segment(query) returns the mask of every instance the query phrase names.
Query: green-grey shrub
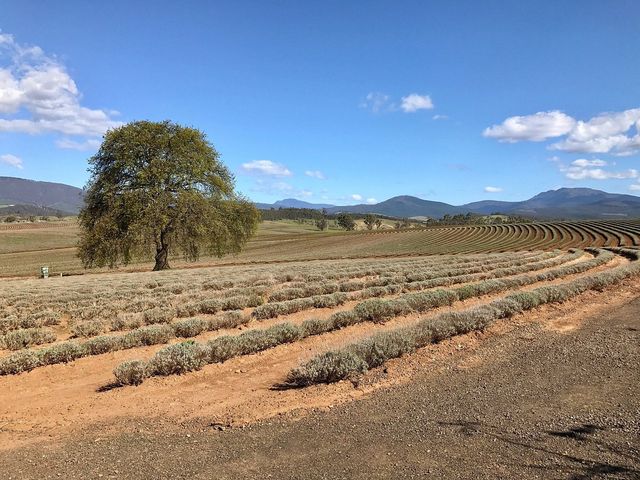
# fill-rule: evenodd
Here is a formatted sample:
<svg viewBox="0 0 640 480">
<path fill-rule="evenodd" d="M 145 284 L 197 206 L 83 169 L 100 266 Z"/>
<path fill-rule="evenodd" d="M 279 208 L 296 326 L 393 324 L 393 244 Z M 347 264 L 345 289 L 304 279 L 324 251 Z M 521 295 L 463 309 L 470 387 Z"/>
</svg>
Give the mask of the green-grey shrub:
<svg viewBox="0 0 640 480">
<path fill-rule="evenodd" d="M 187 338 L 194 337 L 200 334 L 208 329 L 209 322 L 201 319 L 195 318 L 190 318 L 192 319 L 187 319 L 173 323 L 174 332 L 177 337 Z"/>
<path fill-rule="evenodd" d="M 301 366 L 290 371 L 286 379 L 287 383 L 304 386 L 316 383 L 333 383 L 348 378 L 352 378 L 367 371 L 367 364 L 355 352 L 344 350 L 337 351 L 330 351 L 316 357 Z"/>
<path fill-rule="evenodd" d="M 147 374 L 151 376 L 156 375 L 163 375 L 182 374 L 191 371 L 200 370 L 206 363 L 206 351 L 192 340 L 168 346 L 158 351 L 147 364 Z"/>
<path fill-rule="evenodd" d="M 174 317 L 176 313 L 174 309 L 170 308 L 162 307 L 156 307 L 149 310 L 145 311 L 143 316 L 145 324 L 150 325 L 167 323 L 171 321 Z"/>
<path fill-rule="evenodd" d="M 387 360 L 391 358 L 396 358 L 414 351 L 415 345 L 410 331 L 401 328 L 400 330 L 376 334 L 369 338 L 353 345 L 352 350 L 361 358 L 368 368 L 373 368 L 383 364 Z"/>
<path fill-rule="evenodd" d="M 198 313 L 207 314 L 214 314 L 220 310 L 220 301 L 213 299 L 209 299 L 199 302 Z"/>
<path fill-rule="evenodd" d="M 84 342 L 82 345 L 87 355 L 98 355 L 121 349 L 123 346 L 122 337 L 110 336 L 104 335 L 92 338 Z"/>
<path fill-rule="evenodd" d="M 103 332 L 104 328 L 104 323 L 99 320 L 91 320 L 89 321 L 79 322 L 74 324 L 70 329 L 73 337 L 93 337 Z"/>
<path fill-rule="evenodd" d="M 147 376 L 146 367 L 146 362 L 139 360 L 130 360 L 118 365 L 113 371 L 115 378 L 120 385 L 140 385 Z"/>
<path fill-rule="evenodd" d="M 132 348 L 141 346 L 154 345 L 167 342 L 174 337 L 174 331 L 171 325 L 165 325 L 151 325 L 139 328 L 126 333 L 122 338 L 123 348 Z"/>
<path fill-rule="evenodd" d="M 332 326 L 333 330 L 334 329 L 344 328 L 359 322 L 359 318 L 355 312 L 351 310 L 352 311 L 346 311 L 336 312 L 330 316 L 328 321 Z"/>
<path fill-rule="evenodd" d="M 42 360 L 39 352 L 31 350 L 23 350 L 6 357 L 0 359 L 0 375 L 6 375 L 17 374 L 29 371 L 42 365 Z"/>
<path fill-rule="evenodd" d="M 56 336 L 53 331 L 47 328 L 29 328 L 25 329 L 22 329 L 10 331 L 0 338 L 0 345 L 5 348 L 11 350 L 18 350 L 26 348 L 33 345 L 38 345 L 52 342 L 56 340 Z"/>
<path fill-rule="evenodd" d="M 52 346 L 42 350 L 41 352 L 42 362 L 43 365 L 50 365 L 62 363 L 67 363 L 82 357 L 86 354 L 84 348 L 78 343 L 74 341 L 67 341 Z"/>
<path fill-rule="evenodd" d="M 226 335 L 218 337 L 207 342 L 205 346 L 205 351 L 208 363 L 218 363 L 223 362 L 238 355 L 239 349 L 239 345 L 237 341 L 237 337 Z"/>
<path fill-rule="evenodd" d="M 301 336 L 304 337 L 322 334 L 330 331 L 336 328 L 332 322 L 327 320 L 319 319 L 308 319 L 302 322 L 300 326 Z"/>
<path fill-rule="evenodd" d="M 201 302 L 189 302 L 176 306 L 176 316 L 180 318 L 189 317 L 193 316 L 201 312 Z"/>
</svg>

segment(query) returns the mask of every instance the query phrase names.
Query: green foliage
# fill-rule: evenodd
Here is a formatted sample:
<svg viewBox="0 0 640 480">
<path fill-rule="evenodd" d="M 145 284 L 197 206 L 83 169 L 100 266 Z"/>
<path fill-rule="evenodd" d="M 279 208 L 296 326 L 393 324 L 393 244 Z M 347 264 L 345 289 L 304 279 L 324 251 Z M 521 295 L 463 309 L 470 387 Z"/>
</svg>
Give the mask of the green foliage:
<svg viewBox="0 0 640 480">
<path fill-rule="evenodd" d="M 107 132 L 99 151 L 90 159 L 91 177 L 86 189 L 85 204 L 79 216 L 81 231 L 79 254 L 85 268 L 127 264 L 133 259 L 155 257 L 154 270 L 169 268 L 169 254 L 178 251 L 189 261 L 196 261 L 202 253 L 220 256 L 230 252 L 238 252 L 256 230 L 259 215 L 252 203 L 235 193 L 233 176 L 219 159 L 219 155 L 201 131 L 168 122 L 138 121 Z"/>
<path fill-rule="evenodd" d="M 354 220 L 352 216 L 346 213 L 342 213 L 337 216 L 336 224 L 340 227 L 348 231 L 354 230 L 356 225 Z"/>
<path fill-rule="evenodd" d="M 376 223 L 376 216 L 372 214 L 369 213 L 364 215 L 364 223 L 366 227 L 368 230 L 372 230 Z"/>
<path fill-rule="evenodd" d="M 319 230 L 323 231 L 327 229 L 328 227 L 328 223 L 327 218 L 323 216 L 323 217 L 315 221 L 315 225 Z"/>
</svg>

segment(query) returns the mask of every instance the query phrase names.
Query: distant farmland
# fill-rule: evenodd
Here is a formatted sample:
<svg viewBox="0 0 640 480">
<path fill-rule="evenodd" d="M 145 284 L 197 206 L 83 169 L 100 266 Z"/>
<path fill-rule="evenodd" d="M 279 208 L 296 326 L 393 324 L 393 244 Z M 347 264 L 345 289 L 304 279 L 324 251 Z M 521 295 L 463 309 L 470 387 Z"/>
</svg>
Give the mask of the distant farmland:
<svg viewBox="0 0 640 480">
<path fill-rule="evenodd" d="M 313 259 L 362 258 L 374 256 L 426 255 L 452 253 L 477 253 L 561 248 L 559 249 L 612 246 L 640 246 L 640 221 L 612 220 L 608 221 L 584 221 L 513 224 L 478 226 L 435 227 L 422 229 L 345 232 L 336 231 L 320 232 L 311 225 L 284 221 L 262 222 L 258 233 L 240 255 L 217 258 L 203 258 L 200 264 L 187 264 L 178 258 L 173 261 L 174 266 L 193 266 L 219 264 L 274 262 Z M 52 274 L 83 272 L 81 265 L 75 254 L 75 245 L 78 233 L 77 226 L 71 222 L 56 223 L 0 225 L 0 276 L 36 276 L 41 265 L 48 265 Z M 128 269 L 141 269 L 150 268 L 148 263 L 143 262 Z"/>
</svg>

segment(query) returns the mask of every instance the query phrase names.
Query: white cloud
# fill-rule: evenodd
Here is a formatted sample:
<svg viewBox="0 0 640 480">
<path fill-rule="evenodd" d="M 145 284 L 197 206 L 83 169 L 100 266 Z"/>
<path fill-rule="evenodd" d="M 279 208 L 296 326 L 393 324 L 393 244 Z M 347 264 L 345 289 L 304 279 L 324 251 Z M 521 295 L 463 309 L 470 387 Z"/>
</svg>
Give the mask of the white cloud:
<svg viewBox="0 0 640 480">
<path fill-rule="evenodd" d="M 578 180 L 589 179 L 596 180 L 619 179 L 629 179 L 638 177 L 638 171 L 634 169 L 630 169 L 622 172 L 616 172 L 608 171 L 598 168 L 584 168 L 571 166 L 565 169 L 564 171 L 567 178 L 574 180 Z"/>
<path fill-rule="evenodd" d="M 629 190 L 634 191 L 640 191 L 640 183 L 636 184 L 633 184 L 629 186 Z"/>
<path fill-rule="evenodd" d="M 584 168 L 587 167 L 600 167 L 607 166 L 607 162 L 603 160 L 597 159 L 590 160 L 586 159 L 579 159 L 572 162 L 571 165 L 578 167 Z"/>
<path fill-rule="evenodd" d="M 543 141 L 551 138 L 566 137 L 549 146 L 551 150 L 579 153 L 607 153 L 619 156 L 628 156 L 640 152 L 640 107 L 619 112 L 609 112 L 600 114 L 588 120 L 577 120 L 559 111 L 539 112 L 533 115 L 511 117 L 505 120 L 502 124 L 489 127 L 482 134 L 487 137 L 495 138 L 502 142 L 515 142 L 524 140 L 533 141 Z"/>
<path fill-rule="evenodd" d="M 432 119 L 435 120 L 447 120 L 449 117 L 447 115 L 435 114 L 437 115 L 433 115 Z"/>
<path fill-rule="evenodd" d="M 242 170 L 247 173 L 265 176 L 282 177 L 289 177 L 293 175 L 291 171 L 285 166 L 269 160 L 255 160 L 241 165 Z"/>
<path fill-rule="evenodd" d="M 576 122 L 573 118 L 559 111 L 550 111 L 546 112 L 539 112 L 532 115 L 508 117 L 501 125 L 494 125 L 484 130 L 483 135 L 486 137 L 499 139 L 497 141 L 512 143 L 525 140 L 530 141 L 542 141 L 547 139 L 564 135 L 570 132 L 574 126 Z"/>
<path fill-rule="evenodd" d="M 366 201 L 367 204 L 373 204 L 377 203 L 377 200 L 375 198 L 371 197 L 369 198 L 367 198 Z"/>
<path fill-rule="evenodd" d="M 314 178 L 322 180 L 326 179 L 325 175 L 321 171 L 317 170 L 307 170 L 304 175 Z"/>
<path fill-rule="evenodd" d="M 351 199 L 357 201 L 361 201 L 363 199 L 362 195 L 358 194 L 352 194 L 351 197 Z"/>
<path fill-rule="evenodd" d="M 81 105 L 81 95 L 74 81 L 60 62 L 54 57 L 48 56 L 38 47 L 26 47 L 17 43 L 11 35 L 0 33 L 0 114 L 4 114 L 4 118 L 0 118 L 0 131 L 33 134 L 55 133 L 86 137 L 97 137 L 102 135 L 109 129 L 123 124 L 112 118 L 112 112 L 99 109 L 92 109 Z"/>
<path fill-rule="evenodd" d="M 490 186 L 486 186 L 485 188 L 484 186 L 484 191 L 488 193 L 495 193 L 502 192 L 503 189 L 500 187 Z"/>
<path fill-rule="evenodd" d="M 406 113 L 410 113 L 415 112 L 419 110 L 427 110 L 435 108 L 429 95 L 421 95 L 414 93 L 401 98 L 401 103 L 400 108 Z"/>
<path fill-rule="evenodd" d="M 370 92 L 360 104 L 360 107 L 365 109 L 370 110 L 374 113 L 377 113 L 381 111 L 390 107 L 389 103 L 390 97 L 387 95 L 380 92 Z"/>
<path fill-rule="evenodd" d="M 62 149 L 66 149 L 82 151 L 90 150 L 95 151 L 100 147 L 101 143 L 100 139 L 89 139 L 79 142 L 65 137 L 55 141 L 56 146 Z"/>
<path fill-rule="evenodd" d="M 609 165 L 606 161 L 598 159 L 579 159 L 574 161 L 568 166 L 560 164 L 560 170 L 564 173 L 566 177 L 572 180 L 583 180 L 587 179 L 596 180 L 623 179 L 638 178 L 638 171 L 634 169 L 629 169 L 625 171 L 621 171 L 617 172 L 604 169 L 600 167 L 606 167 Z"/>
<path fill-rule="evenodd" d="M 0 163 L 3 163 L 14 167 L 19 169 L 23 169 L 23 163 L 22 159 L 14 155 L 10 154 L 2 154 L 4 155 L 0 155 Z"/>
<path fill-rule="evenodd" d="M 283 196 L 297 198 L 308 198 L 313 196 L 314 192 L 307 190 L 299 189 L 287 182 L 279 180 L 274 180 L 270 177 L 265 177 L 263 178 L 257 178 L 254 185 L 250 189 L 250 191 L 263 193 L 271 196 L 283 198 Z"/>
</svg>

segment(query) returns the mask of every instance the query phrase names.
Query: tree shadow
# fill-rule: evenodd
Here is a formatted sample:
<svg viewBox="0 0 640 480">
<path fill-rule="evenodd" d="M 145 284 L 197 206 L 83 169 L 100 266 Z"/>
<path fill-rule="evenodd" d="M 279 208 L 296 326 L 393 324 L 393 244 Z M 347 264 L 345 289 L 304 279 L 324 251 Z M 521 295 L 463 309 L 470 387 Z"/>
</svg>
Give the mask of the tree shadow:
<svg viewBox="0 0 640 480">
<path fill-rule="evenodd" d="M 96 392 L 101 393 L 107 392 L 116 389 L 123 387 L 120 383 L 116 382 L 112 382 L 101 386 L 96 389 Z"/>
<path fill-rule="evenodd" d="M 294 390 L 306 388 L 304 387 L 306 386 L 292 383 L 282 382 L 281 383 L 277 383 L 268 388 L 271 391 L 281 391 Z"/>
<path fill-rule="evenodd" d="M 599 458 L 595 459 L 585 458 L 575 455 L 554 450 L 547 446 L 535 445 L 522 440 L 510 438 L 503 434 L 498 429 L 480 422 L 459 421 L 457 422 L 437 422 L 441 425 L 459 427 L 461 433 L 467 436 L 484 435 L 507 444 L 526 449 L 535 451 L 566 461 L 568 465 L 551 467 L 529 464 L 523 466 L 535 469 L 567 473 L 567 480 L 586 480 L 605 475 L 613 475 L 618 479 L 623 480 L 640 479 L 640 470 L 627 465 L 608 463 Z M 597 439 L 592 436 L 600 431 L 606 431 L 606 429 L 592 424 L 585 424 L 565 430 L 543 432 L 550 436 L 580 442 L 590 443 L 597 446 L 601 450 L 630 460 L 633 465 L 640 465 L 640 458 L 631 447 L 625 448 Z"/>
</svg>

